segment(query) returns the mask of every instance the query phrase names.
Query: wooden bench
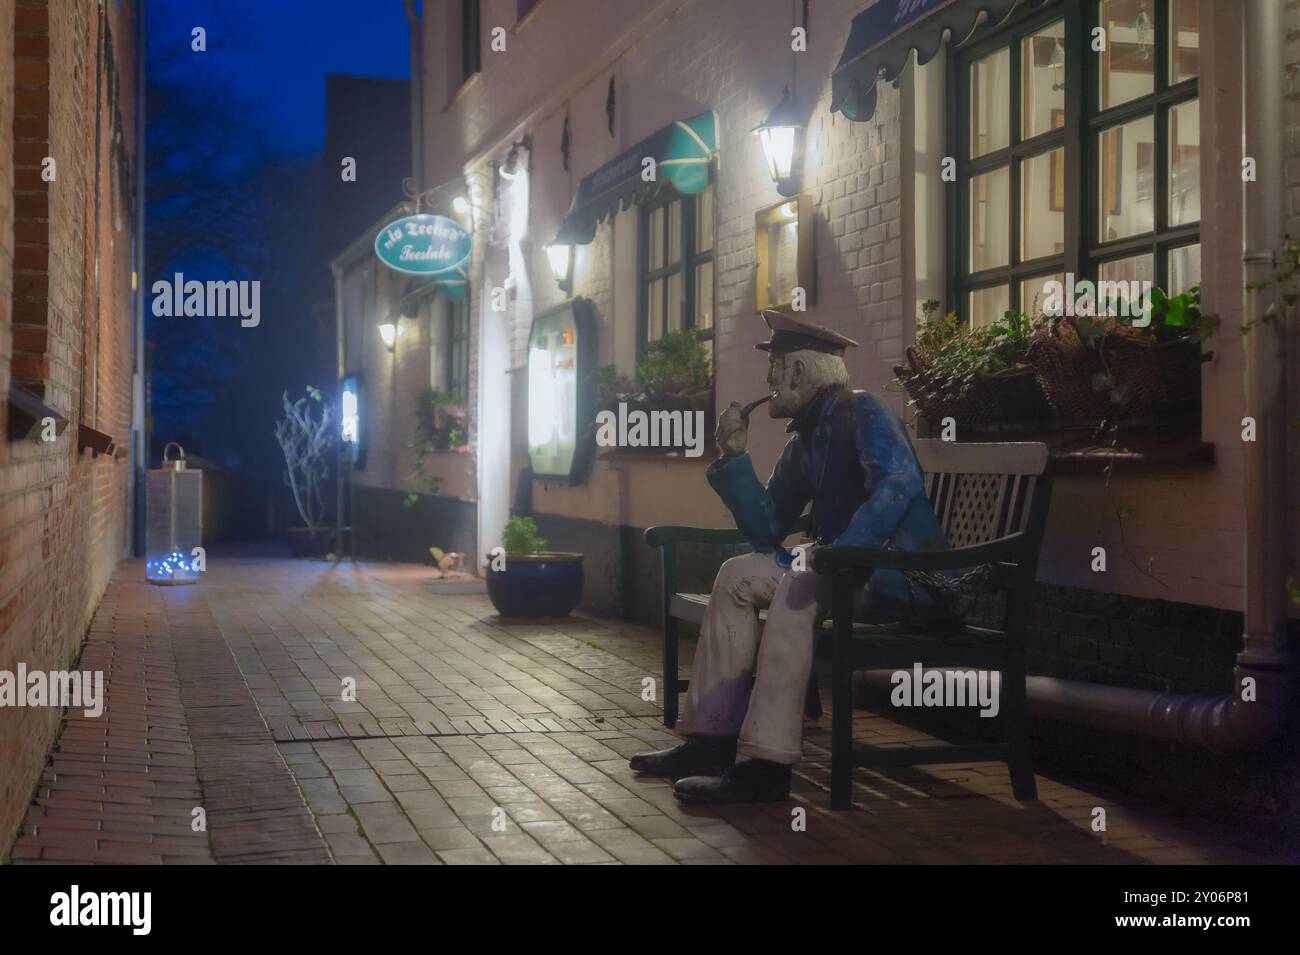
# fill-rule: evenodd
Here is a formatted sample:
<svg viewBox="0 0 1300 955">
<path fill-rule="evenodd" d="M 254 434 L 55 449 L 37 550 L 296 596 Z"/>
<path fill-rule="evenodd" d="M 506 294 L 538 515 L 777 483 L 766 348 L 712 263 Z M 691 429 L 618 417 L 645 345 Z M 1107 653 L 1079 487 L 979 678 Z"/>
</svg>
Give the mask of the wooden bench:
<svg viewBox="0 0 1300 955">
<path fill-rule="evenodd" d="M 1030 744 L 1026 689 L 1026 646 L 1031 597 L 1050 499 L 1050 453 L 1044 443 L 956 443 L 920 438 L 913 443 L 925 475 L 925 490 L 952 548 L 928 553 L 818 546 L 815 555 L 816 571 L 832 577 L 831 615 L 813 635 L 817 657 L 832 660 L 832 807 L 849 808 L 852 768 L 980 761 L 1006 761 L 1016 799 L 1036 799 Z M 917 661 L 927 668 L 987 669 L 1001 671 L 1001 710 L 1006 736 L 998 743 L 881 749 L 855 748 L 852 737 L 852 675 L 855 670 L 910 670 Z M 900 623 L 866 624 L 853 621 L 854 574 L 864 568 L 930 572 L 968 569 L 982 567 L 979 589 L 1006 593 L 997 627 L 963 625 L 940 630 Z M 678 675 L 678 624 L 701 624 L 709 594 L 678 592 L 679 544 L 734 545 L 745 541 L 736 528 L 702 528 L 665 525 L 647 529 L 644 540 L 661 550 L 663 585 L 664 724 L 671 728 L 678 720 L 679 696 L 690 685 Z M 815 682 L 810 691 L 809 710 L 815 709 Z"/>
</svg>

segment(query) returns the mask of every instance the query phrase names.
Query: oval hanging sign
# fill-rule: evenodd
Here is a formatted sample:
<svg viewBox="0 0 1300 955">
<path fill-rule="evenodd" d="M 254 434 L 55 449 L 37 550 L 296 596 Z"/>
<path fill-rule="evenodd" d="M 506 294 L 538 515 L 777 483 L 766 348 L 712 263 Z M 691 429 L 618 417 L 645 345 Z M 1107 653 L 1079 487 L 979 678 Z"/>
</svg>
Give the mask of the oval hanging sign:
<svg viewBox="0 0 1300 955">
<path fill-rule="evenodd" d="M 465 263 L 469 257 L 471 248 L 471 237 L 465 228 L 454 220 L 443 216 L 428 214 L 416 214 L 398 219 L 385 226 L 375 238 L 375 251 L 379 259 L 389 267 L 402 272 L 419 275 L 435 275 L 451 271 Z"/>
</svg>

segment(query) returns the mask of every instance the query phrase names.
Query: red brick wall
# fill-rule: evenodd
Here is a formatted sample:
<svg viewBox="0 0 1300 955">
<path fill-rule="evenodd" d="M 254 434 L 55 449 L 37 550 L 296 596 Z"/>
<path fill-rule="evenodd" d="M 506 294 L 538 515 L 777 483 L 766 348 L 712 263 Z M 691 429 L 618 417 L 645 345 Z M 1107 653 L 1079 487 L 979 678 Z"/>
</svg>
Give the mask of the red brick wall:
<svg viewBox="0 0 1300 955">
<path fill-rule="evenodd" d="M 100 21 L 92 0 L 0 0 L 0 418 L 8 414 L 5 402 L 11 377 L 42 392 L 46 403 L 70 422 L 56 442 L 10 441 L 0 432 L 0 670 L 67 668 L 75 664 L 91 616 L 115 564 L 128 546 L 128 458 L 96 457 L 77 448 L 79 422 L 111 435 L 122 448 L 129 445 L 131 412 L 131 204 L 123 173 L 133 141 L 133 5 L 105 4 L 116 79 L 99 63 Z M 58 709 L 5 708 L 0 717 L 0 859 L 9 848 L 60 722 Z M 57 179 L 42 182 L 41 162 L 47 154 L 56 160 Z M 120 129 L 124 148 L 113 149 L 114 129 Z M 96 102 L 100 145 L 96 155 Z"/>
<path fill-rule="evenodd" d="M 13 39 L 13 177 L 14 229 L 13 350 L 11 369 L 14 380 L 38 394 L 44 394 L 44 380 L 49 377 L 48 344 L 49 193 L 52 184 L 42 178 L 42 161 L 50 155 L 50 69 L 49 12 L 47 4 L 20 0 L 16 9 Z"/>
</svg>

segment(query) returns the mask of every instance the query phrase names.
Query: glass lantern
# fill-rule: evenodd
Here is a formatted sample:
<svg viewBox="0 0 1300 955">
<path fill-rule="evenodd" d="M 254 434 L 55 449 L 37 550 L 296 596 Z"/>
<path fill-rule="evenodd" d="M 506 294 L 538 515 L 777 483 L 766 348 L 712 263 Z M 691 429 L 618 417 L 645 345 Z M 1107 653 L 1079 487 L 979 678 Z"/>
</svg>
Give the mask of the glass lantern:
<svg viewBox="0 0 1300 955">
<path fill-rule="evenodd" d="M 193 551 L 202 544 L 202 469 L 188 468 L 183 447 L 172 441 L 164 449 L 161 468 L 149 470 L 147 485 L 146 578 L 150 583 L 168 585 L 191 583 L 198 580 L 201 573 Z M 168 458 L 172 447 L 177 448 L 178 456 L 174 459 Z"/>
</svg>

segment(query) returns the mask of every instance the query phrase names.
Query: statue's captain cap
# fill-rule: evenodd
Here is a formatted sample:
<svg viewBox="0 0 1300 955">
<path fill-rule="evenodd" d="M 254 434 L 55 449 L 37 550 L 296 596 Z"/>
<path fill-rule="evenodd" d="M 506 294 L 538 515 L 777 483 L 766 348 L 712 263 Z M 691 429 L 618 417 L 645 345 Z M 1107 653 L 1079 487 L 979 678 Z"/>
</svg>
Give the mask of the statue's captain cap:
<svg viewBox="0 0 1300 955">
<path fill-rule="evenodd" d="M 830 329 L 797 320 L 783 313 L 771 310 L 763 310 L 762 315 L 771 332 L 769 339 L 756 345 L 755 349 L 780 353 L 804 350 L 810 350 L 842 356 L 847 347 L 856 347 L 858 343 Z"/>
</svg>

